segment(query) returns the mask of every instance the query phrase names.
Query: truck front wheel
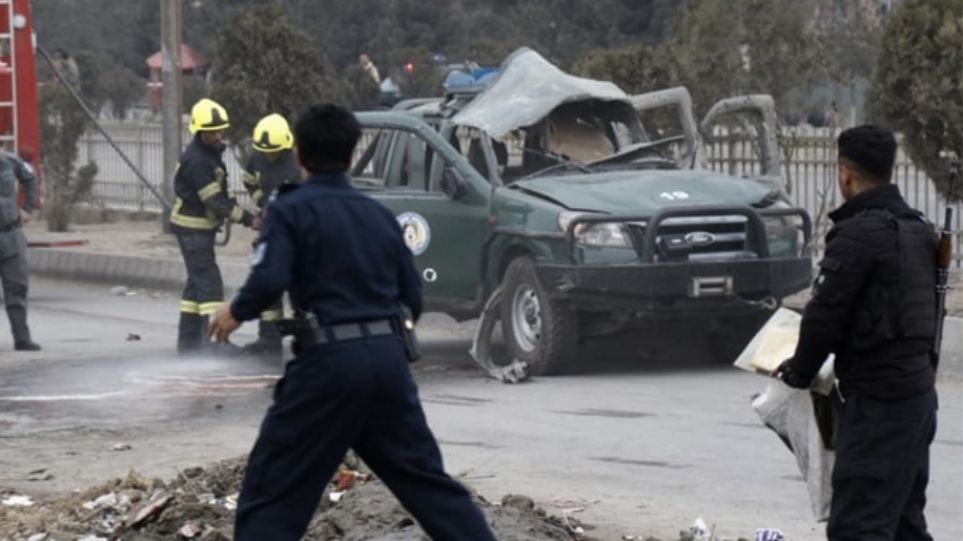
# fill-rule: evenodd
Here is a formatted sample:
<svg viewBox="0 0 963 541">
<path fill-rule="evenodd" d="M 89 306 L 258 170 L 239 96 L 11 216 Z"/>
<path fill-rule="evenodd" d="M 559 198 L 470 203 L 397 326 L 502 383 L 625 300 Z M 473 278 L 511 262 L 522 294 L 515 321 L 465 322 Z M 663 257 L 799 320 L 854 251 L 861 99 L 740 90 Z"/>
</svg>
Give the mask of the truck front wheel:
<svg viewBox="0 0 963 541">
<path fill-rule="evenodd" d="M 515 358 L 528 364 L 530 373 L 534 375 L 546 375 L 562 373 L 571 368 L 575 358 L 577 343 L 577 324 L 575 314 L 565 303 L 550 298 L 538 280 L 533 260 L 528 257 L 521 257 L 512 261 L 506 271 L 502 284 L 501 318 L 506 345 L 510 354 Z"/>
</svg>

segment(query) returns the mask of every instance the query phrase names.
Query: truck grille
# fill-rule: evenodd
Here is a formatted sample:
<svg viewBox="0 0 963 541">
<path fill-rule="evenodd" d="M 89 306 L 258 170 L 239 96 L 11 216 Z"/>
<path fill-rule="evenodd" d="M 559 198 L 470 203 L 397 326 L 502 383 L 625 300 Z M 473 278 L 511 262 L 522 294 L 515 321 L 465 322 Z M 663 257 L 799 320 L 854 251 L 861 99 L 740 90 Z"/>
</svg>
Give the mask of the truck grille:
<svg viewBox="0 0 963 541">
<path fill-rule="evenodd" d="M 686 217 L 668 218 L 660 223 L 657 236 L 655 261 L 715 260 L 742 259 L 759 257 L 750 248 L 748 240 L 748 218 L 737 215 Z M 637 249 L 641 251 L 646 227 L 645 222 L 636 222 L 628 225 Z"/>
</svg>

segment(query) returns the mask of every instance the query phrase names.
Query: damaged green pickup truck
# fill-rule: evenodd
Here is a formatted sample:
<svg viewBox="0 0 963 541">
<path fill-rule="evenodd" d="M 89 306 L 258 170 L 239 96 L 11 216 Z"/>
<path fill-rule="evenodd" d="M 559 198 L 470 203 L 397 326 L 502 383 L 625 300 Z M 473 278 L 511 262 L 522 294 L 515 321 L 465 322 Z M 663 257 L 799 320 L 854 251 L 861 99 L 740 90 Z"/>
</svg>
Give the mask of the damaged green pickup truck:
<svg viewBox="0 0 963 541">
<path fill-rule="evenodd" d="M 715 106 L 700 127 L 694 120 L 688 92 L 680 88 L 632 97 L 611 84 L 567 75 L 530 50 L 522 49 L 510 56 L 483 90 L 450 90 L 445 98 L 403 101 L 394 111 L 357 113 L 366 133 L 351 173 L 354 183 L 395 212 L 422 276 L 428 308 L 460 318 L 500 319 L 509 356 L 533 374 L 561 373 L 572 367 L 581 338 L 613 335 L 659 321 L 714 335 L 730 361 L 783 298 L 808 286 L 811 279 L 811 222 L 805 211 L 791 207 L 781 187 L 771 99 L 764 96 L 729 99 Z M 735 113 L 754 119 L 762 164 L 757 178 L 727 176 L 707 169 L 700 138 L 719 118 Z"/>
</svg>

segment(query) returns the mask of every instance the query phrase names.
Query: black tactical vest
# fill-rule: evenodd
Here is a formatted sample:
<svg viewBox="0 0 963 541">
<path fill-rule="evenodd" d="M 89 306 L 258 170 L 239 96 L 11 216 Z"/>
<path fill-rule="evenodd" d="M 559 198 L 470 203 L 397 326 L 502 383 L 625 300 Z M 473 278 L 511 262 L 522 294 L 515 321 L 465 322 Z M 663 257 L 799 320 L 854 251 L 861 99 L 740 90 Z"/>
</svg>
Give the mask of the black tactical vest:
<svg viewBox="0 0 963 541">
<path fill-rule="evenodd" d="M 898 214 L 886 209 L 868 209 L 857 213 L 857 216 L 879 218 L 881 227 L 870 230 L 868 234 L 880 237 L 871 244 L 880 247 L 878 264 L 869 283 L 858 299 L 849 345 L 851 351 L 872 349 L 887 343 L 910 341 L 917 343 L 925 341 L 931 344 L 935 337 L 937 316 L 936 283 L 936 266 L 938 239 L 932 226 L 917 211 L 906 211 Z M 897 241 L 893 245 L 893 232 Z"/>
</svg>

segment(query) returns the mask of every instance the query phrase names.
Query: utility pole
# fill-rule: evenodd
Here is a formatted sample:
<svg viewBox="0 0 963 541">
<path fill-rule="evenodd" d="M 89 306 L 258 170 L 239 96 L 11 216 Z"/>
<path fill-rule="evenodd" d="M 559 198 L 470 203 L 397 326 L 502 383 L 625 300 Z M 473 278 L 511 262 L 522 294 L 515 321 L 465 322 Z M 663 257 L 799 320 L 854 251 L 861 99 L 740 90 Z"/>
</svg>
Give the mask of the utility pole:
<svg viewBox="0 0 963 541">
<path fill-rule="evenodd" d="M 173 180 L 182 146 L 181 136 L 182 130 L 182 63 L 181 59 L 182 9 L 182 0 L 160 0 L 161 40 L 162 64 L 161 72 L 162 90 L 162 119 L 163 163 L 162 193 L 167 201 L 174 202 Z M 165 233 L 171 233 L 168 218 L 169 211 L 165 211 L 162 222 Z"/>
</svg>

